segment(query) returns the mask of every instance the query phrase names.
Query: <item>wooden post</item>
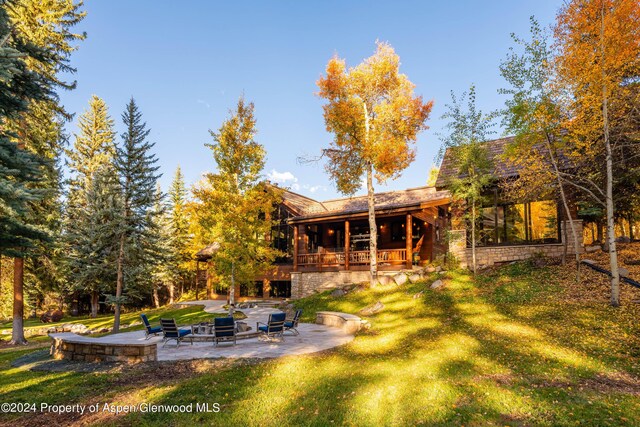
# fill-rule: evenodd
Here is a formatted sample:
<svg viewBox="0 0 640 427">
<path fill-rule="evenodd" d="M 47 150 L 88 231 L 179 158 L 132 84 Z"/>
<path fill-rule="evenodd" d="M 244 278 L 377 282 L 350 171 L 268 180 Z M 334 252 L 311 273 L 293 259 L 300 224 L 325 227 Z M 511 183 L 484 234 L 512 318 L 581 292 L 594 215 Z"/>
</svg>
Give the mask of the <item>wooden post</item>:
<svg viewBox="0 0 640 427">
<path fill-rule="evenodd" d="M 345 223 L 344 244 L 345 270 L 349 270 L 350 266 L 349 267 L 350 247 L 350 224 L 348 220 L 346 220 Z"/>
<path fill-rule="evenodd" d="M 293 270 L 294 272 L 298 271 L 298 254 L 299 250 L 298 248 L 299 244 L 298 239 L 299 241 L 299 234 L 298 225 L 294 225 L 294 234 L 293 261 Z"/>
<path fill-rule="evenodd" d="M 195 299 L 198 300 L 198 292 L 199 274 L 199 270 L 200 272 L 199 265 L 199 260 L 197 260 L 196 263 L 196 269 L 195 288 Z"/>
<path fill-rule="evenodd" d="M 412 234 L 413 236 L 412 229 L 412 218 L 411 214 L 407 214 L 406 217 L 405 231 L 406 237 L 406 261 L 405 265 L 407 269 L 412 269 Z"/>
</svg>

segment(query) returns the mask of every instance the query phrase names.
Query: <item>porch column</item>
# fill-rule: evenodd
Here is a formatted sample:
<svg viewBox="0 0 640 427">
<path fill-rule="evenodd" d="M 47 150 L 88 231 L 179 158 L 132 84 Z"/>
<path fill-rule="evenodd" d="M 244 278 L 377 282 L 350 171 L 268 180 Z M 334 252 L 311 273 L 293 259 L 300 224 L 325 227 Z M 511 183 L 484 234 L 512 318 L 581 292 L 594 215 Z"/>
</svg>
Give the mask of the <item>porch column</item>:
<svg viewBox="0 0 640 427">
<path fill-rule="evenodd" d="M 350 224 L 348 220 L 346 220 L 345 223 L 345 230 L 344 237 L 345 241 L 344 244 L 345 270 L 349 270 L 349 262 L 350 240 Z"/>
<path fill-rule="evenodd" d="M 298 241 L 299 237 L 298 226 L 297 223 L 294 227 L 294 234 L 293 255 L 293 271 L 298 271 L 298 249 L 299 243 Z"/>
<path fill-rule="evenodd" d="M 405 232 L 406 236 L 406 263 L 405 265 L 407 269 L 412 269 L 412 218 L 411 214 L 407 214 L 406 217 Z"/>
</svg>

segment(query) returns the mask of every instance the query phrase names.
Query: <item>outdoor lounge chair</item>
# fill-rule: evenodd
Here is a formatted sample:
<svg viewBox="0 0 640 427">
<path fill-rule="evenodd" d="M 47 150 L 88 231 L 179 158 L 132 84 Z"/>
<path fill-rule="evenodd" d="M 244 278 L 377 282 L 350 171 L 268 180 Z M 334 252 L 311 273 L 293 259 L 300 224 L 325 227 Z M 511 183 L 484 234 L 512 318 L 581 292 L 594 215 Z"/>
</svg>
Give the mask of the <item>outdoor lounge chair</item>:
<svg viewBox="0 0 640 427">
<path fill-rule="evenodd" d="M 269 319 L 267 325 L 261 322 L 257 322 L 256 329 L 260 334 L 260 338 L 270 340 L 276 337 L 283 339 L 284 325 L 286 317 L 286 313 L 282 312 L 283 313 L 276 313 L 270 314 Z"/>
<path fill-rule="evenodd" d="M 236 343 L 236 326 L 233 317 L 218 317 L 214 319 L 214 340 L 215 346 L 221 341 L 233 341 L 234 346 Z"/>
<path fill-rule="evenodd" d="M 145 332 L 146 338 L 144 339 L 148 339 L 152 336 L 156 336 L 161 333 L 162 333 L 162 327 L 159 326 L 155 327 L 151 327 L 150 323 L 146 315 L 147 314 L 142 313 L 140 316 L 145 326 Z"/>
<path fill-rule="evenodd" d="M 179 329 L 176 324 L 175 319 L 160 319 L 161 326 L 164 338 L 163 337 L 164 346 L 167 342 L 174 339 L 179 347 L 180 342 L 184 340 L 186 336 L 193 332 L 189 329 Z M 193 345 L 193 340 L 191 340 L 191 344 Z"/>
<path fill-rule="evenodd" d="M 295 335 L 299 335 L 299 333 L 297 329 L 299 321 L 302 311 L 301 309 L 297 309 L 295 313 L 293 318 L 289 320 L 285 320 L 284 325 L 284 331 L 291 331 Z"/>
</svg>

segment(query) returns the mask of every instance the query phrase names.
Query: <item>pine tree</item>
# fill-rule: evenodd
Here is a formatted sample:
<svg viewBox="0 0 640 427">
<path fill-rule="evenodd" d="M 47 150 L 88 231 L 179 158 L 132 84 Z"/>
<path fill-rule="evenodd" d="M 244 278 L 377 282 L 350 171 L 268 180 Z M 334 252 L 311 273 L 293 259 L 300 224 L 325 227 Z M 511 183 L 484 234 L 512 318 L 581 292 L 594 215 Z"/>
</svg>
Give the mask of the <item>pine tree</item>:
<svg viewBox="0 0 640 427">
<path fill-rule="evenodd" d="M 175 291 L 175 284 L 179 281 L 183 282 L 187 280 L 189 273 L 189 265 L 191 261 L 191 256 L 189 252 L 189 220 L 186 209 L 187 193 L 184 182 L 184 178 L 179 165 L 175 172 L 174 178 L 169 189 L 169 224 L 171 236 L 171 243 L 170 248 L 171 254 L 170 258 L 174 273 L 168 283 L 170 303 L 174 303 Z"/>
<path fill-rule="evenodd" d="M 116 289 L 115 296 L 112 300 L 115 306 L 114 332 L 119 332 L 121 304 L 125 301 L 123 295 L 126 285 L 135 283 L 137 267 L 145 263 L 143 246 L 150 224 L 149 212 L 157 201 L 155 190 L 157 179 L 161 176 L 156 174 L 159 168 L 156 164 L 158 159 L 150 151 L 154 145 L 147 140 L 150 131 L 142 120 L 142 115 L 132 97 L 121 117 L 127 130 L 122 135 L 122 147 L 117 147 L 115 162 L 118 172 L 120 181 L 122 198 L 122 223 L 120 231 L 118 256 L 116 261 L 117 269 Z M 125 284 L 125 275 L 129 282 Z"/>
<path fill-rule="evenodd" d="M 265 152 L 263 146 L 253 140 L 256 132 L 253 103 L 246 104 L 242 97 L 230 118 L 224 121 L 218 132 L 209 131 L 216 143 L 206 145 L 212 149 L 218 172 L 214 174 L 207 174 L 205 185 L 195 189 L 194 194 L 201 201 L 203 209 L 200 219 L 208 226 L 212 225 L 212 239 L 220 246 L 213 256 L 216 273 L 222 280 L 222 285 L 229 287 L 229 314 L 233 315 L 233 306 L 235 302 L 235 284 L 252 282 L 256 275 L 268 269 L 279 252 L 271 248 L 270 244 L 266 238 L 271 229 L 269 215 L 278 199 L 278 195 L 273 188 L 262 183 L 260 178 L 265 162 Z"/>
<path fill-rule="evenodd" d="M 91 296 L 91 316 L 96 317 L 98 310 L 99 294 L 111 291 L 116 277 L 113 266 L 116 262 L 122 217 L 122 203 L 119 184 L 112 168 L 107 164 L 102 166 L 91 174 L 86 181 L 86 186 L 82 195 L 82 203 L 74 208 L 73 220 L 67 224 L 66 238 L 68 247 L 67 262 L 74 289 L 84 292 L 88 292 Z"/>
<path fill-rule="evenodd" d="M 70 172 L 69 189 L 65 219 L 67 256 L 68 266 L 70 272 L 68 281 L 73 292 L 88 292 L 91 296 L 91 316 L 96 317 L 98 310 L 99 293 L 108 291 L 113 287 L 109 285 L 109 274 L 100 268 L 96 268 L 96 263 L 102 265 L 112 252 L 106 248 L 106 239 L 114 236 L 109 227 L 95 227 L 93 215 L 107 215 L 96 212 L 86 212 L 92 208 L 101 211 L 115 208 L 112 202 L 103 195 L 103 199 L 97 199 L 96 191 L 120 191 L 112 183 L 105 181 L 104 175 L 117 176 L 114 164 L 115 148 L 114 123 L 108 113 L 108 108 L 103 100 L 94 95 L 89 102 L 89 108 L 78 119 L 79 133 L 75 135 L 75 141 L 73 149 L 67 151 Z M 98 253 L 93 249 L 96 244 L 103 247 Z M 94 179 L 101 179 L 106 182 L 94 183 Z M 106 207 L 100 203 L 112 203 Z M 96 235 L 102 231 L 106 236 Z"/>
<path fill-rule="evenodd" d="M 165 284 L 171 291 L 175 277 L 175 265 L 173 262 L 173 236 L 171 224 L 170 213 L 165 206 L 163 193 L 159 184 L 157 184 L 155 195 L 156 199 L 153 209 L 149 215 L 149 221 L 151 225 L 146 242 L 146 257 L 148 260 L 149 274 L 145 275 L 151 279 L 150 284 L 153 294 L 153 303 L 156 308 L 160 307 L 159 290 Z M 172 298 L 170 303 L 173 303 Z"/>
<path fill-rule="evenodd" d="M 52 234 L 59 230 L 60 201 L 58 197 L 60 189 L 60 174 L 56 164 L 64 138 L 61 122 L 70 118 L 53 93 L 55 88 L 74 89 L 75 82 L 67 83 L 59 78 L 59 74 L 76 72 L 69 64 L 71 53 L 76 49 L 75 42 L 84 39 L 85 35 L 71 33 L 70 29 L 85 17 L 81 9 L 82 3 L 75 4 L 69 0 L 15 0 L 2 2 L 3 21 L 8 18 L 7 22 L 2 24 L 3 30 L 2 44 L 15 47 L 24 54 L 21 59 L 31 76 L 37 76 L 40 87 L 29 93 L 24 93 L 18 100 L 26 106 L 19 114 L 6 116 L 3 126 L 17 135 L 19 149 L 33 152 L 40 160 L 55 159 L 49 162 L 44 161 L 41 167 L 40 178 L 27 184 L 39 193 L 38 201 L 32 200 L 27 210 L 22 213 L 22 221 Z M 13 342 L 25 342 L 21 319 L 16 319 L 18 314 L 22 316 L 24 309 L 23 291 L 24 287 L 24 260 L 21 256 L 14 259 L 14 331 Z M 56 245 L 43 243 L 48 239 L 34 237 L 31 241 L 32 255 L 27 265 L 30 274 L 42 284 L 43 266 L 52 265 L 49 261 L 55 260 Z M 54 138 L 50 132 L 44 140 L 40 139 L 45 129 L 54 130 Z M 56 275 L 56 269 L 45 269 L 45 276 Z M 17 101 L 6 99 L 10 109 Z M 45 96 L 32 96 L 38 91 Z M 58 215 L 40 215 L 46 212 Z M 34 250 L 38 247 L 37 259 Z"/>
</svg>

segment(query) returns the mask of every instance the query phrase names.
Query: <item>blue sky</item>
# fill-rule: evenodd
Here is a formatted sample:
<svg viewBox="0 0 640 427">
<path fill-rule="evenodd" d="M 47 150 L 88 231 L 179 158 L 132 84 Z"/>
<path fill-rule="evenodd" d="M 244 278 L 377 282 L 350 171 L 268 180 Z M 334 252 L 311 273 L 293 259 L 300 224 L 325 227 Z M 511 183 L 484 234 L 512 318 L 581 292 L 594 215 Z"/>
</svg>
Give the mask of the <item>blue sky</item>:
<svg viewBox="0 0 640 427">
<path fill-rule="evenodd" d="M 256 140 L 265 146 L 267 153 L 265 172 L 272 180 L 308 196 L 322 200 L 339 197 L 321 165 L 297 164 L 297 156 L 318 154 L 331 141 L 332 135 L 326 132 L 315 82 L 324 71 L 327 61 L 336 53 L 353 66 L 374 53 L 376 39 L 389 42 L 401 57 L 401 69 L 416 85 L 416 93 L 436 102 L 426 130 L 418 139 L 416 160 L 398 179 L 376 187 L 376 191 L 394 190 L 424 185 L 440 144 L 437 133 L 442 131 L 442 116 L 452 90 L 458 94 L 476 84 L 478 106 L 486 111 L 502 107 L 503 99 L 496 91 L 504 85 L 497 68 L 512 44 L 510 34 L 527 35 L 530 15 L 535 15 L 544 26 L 552 23 L 560 0 L 476 1 L 224 1 L 90 1 L 86 3 L 87 17 L 76 29 L 89 35 L 72 58 L 78 89 L 61 95 L 62 103 L 77 116 L 86 109 L 90 95 L 95 94 L 105 99 L 121 133 L 120 115 L 131 95 L 138 102 L 151 133 L 163 175 L 160 183 L 167 189 L 177 165 L 181 166 L 189 185 L 199 180 L 204 172 L 216 170 L 211 151 L 203 145 L 212 141 L 208 129 L 217 130 L 241 95 L 255 103 L 258 133 Z M 70 133 L 76 132 L 75 120 L 67 126 Z"/>
</svg>

